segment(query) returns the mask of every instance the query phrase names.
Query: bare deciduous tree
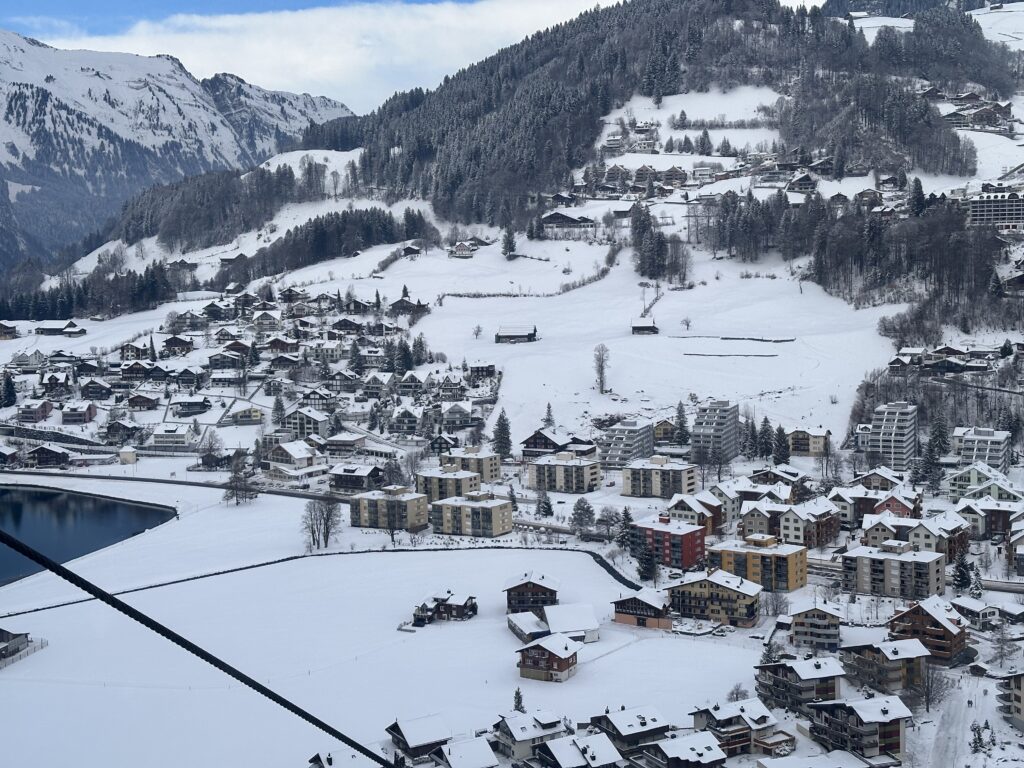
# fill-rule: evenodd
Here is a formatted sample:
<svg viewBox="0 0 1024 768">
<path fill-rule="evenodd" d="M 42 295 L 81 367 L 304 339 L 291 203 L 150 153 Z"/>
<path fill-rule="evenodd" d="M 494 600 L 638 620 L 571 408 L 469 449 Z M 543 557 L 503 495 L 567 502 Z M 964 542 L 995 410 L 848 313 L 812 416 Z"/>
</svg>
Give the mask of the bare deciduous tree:
<svg viewBox="0 0 1024 768">
<path fill-rule="evenodd" d="M 607 371 L 610 365 L 609 361 L 610 353 L 607 347 L 603 343 L 597 345 L 594 350 L 594 368 L 599 392 L 603 394 L 606 390 L 607 378 Z"/>
</svg>

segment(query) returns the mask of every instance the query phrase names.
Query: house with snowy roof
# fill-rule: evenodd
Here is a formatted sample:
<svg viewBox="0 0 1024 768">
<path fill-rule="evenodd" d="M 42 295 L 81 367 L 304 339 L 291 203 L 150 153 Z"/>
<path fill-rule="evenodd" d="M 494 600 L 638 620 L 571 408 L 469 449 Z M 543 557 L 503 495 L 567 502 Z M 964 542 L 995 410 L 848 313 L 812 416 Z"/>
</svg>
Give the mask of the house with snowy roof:
<svg viewBox="0 0 1024 768">
<path fill-rule="evenodd" d="M 697 732 L 686 734 L 671 732 L 663 739 L 642 745 L 639 756 L 633 758 L 635 764 L 641 765 L 645 768 L 718 768 L 725 764 L 727 757 L 714 736 L 707 732 Z"/>
<path fill-rule="evenodd" d="M 578 641 L 585 643 L 597 642 L 600 638 L 599 625 L 592 605 L 584 603 L 558 604 L 543 607 L 543 617 L 551 633 L 561 634 Z"/>
<path fill-rule="evenodd" d="M 1012 529 L 1014 523 L 1024 516 L 1024 501 L 998 501 L 990 496 L 986 495 L 979 498 L 960 498 L 954 512 L 968 523 L 972 538 L 985 538 L 993 534 L 1006 533 Z"/>
<path fill-rule="evenodd" d="M 706 571 L 697 571 L 685 574 L 682 578 L 668 584 L 666 588 L 673 609 L 682 617 L 716 622 L 736 626 L 751 627 L 756 623 L 762 586 L 752 581 L 729 573 L 719 568 Z"/>
<path fill-rule="evenodd" d="M 828 656 L 798 660 L 785 660 L 756 666 L 756 692 L 759 698 L 771 707 L 785 709 L 805 715 L 810 715 L 809 704 L 817 700 L 830 700 L 840 697 L 842 680 L 846 677 L 845 669 L 838 658 Z"/>
<path fill-rule="evenodd" d="M 518 649 L 519 659 L 518 665 L 521 677 L 536 680 L 552 682 L 565 682 L 576 674 L 577 666 L 577 654 L 583 647 L 583 643 L 558 633 L 544 636 Z M 549 742 L 545 747 L 550 746 Z"/>
<path fill-rule="evenodd" d="M 513 712 L 500 716 L 499 720 L 492 726 L 493 743 L 498 753 L 513 760 L 524 760 L 534 756 L 540 744 L 566 736 L 567 730 L 562 718 L 548 710 L 534 710 L 525 713 Z"/>
<path fill-rule="evenodd" d="M 614 709 L 606 707 L 604 713 L 592 717 L 589 722 L 590 727 L 606 734 L 619 752 L 627 756 L 637 753 L 644 743 L 663 738 L 673 726 L 655 707 L 644 706 Z"/>
<path fill-rule="evenodd" d="M 978 461 L 971 464 L 955 472 L 948 477 L 949 497 L 954 501 L 958 501 L 962 497 L 967 496 L 971 491 L 975 491 L 974 496 L 979 497 L 977 490 L 985 487 L 994 482 L 1012 488 L 1009 480 L 1005 474 L 983 462 Z M 999 495 L 991 494 L 995 498 L 1002 500 L 1011 500 L 1009 499 L 999 499 Z"/>
<path fill-rule="evenodd" d="M 698 732 L 708 732 L 718 740 L 720 748 L 730 757 L 740 754 L 758 754 L 771 756 L 789 754 L 795 745 L 795 738 L 790 734 L 778 728 L 778 720 L 759 698 L 754 697 L 733 702 L 720 702 L 691 711 L 694 730 Z"/>
<path fill-rule="evenodd" d="M 927 661 L 931 654 L 919 639 L 892 640 L 844 645 L 841 652 L 841 659 L 851 678 L 864 682 L 876 689 L 886 693 L 896 693 L 916 687 L 922 681 Z"/>
<path fill-rule="evenodd" d="M 623 596 L 612 602 L 614 610 L 613 621 L 631 626 L 670 630 L 672 628 L 671 603 L 666 593 L 646 587 L 634 592 Z"/>
<path fill-rule="evenodd" d="M 493 750 L 491 745 L 485 735 L 447 744 L 439 747 L 431 753 L 431 757 L 438 768 L 497 768 L 499 761 Z"/>
<path fill-rule="evenodd" d="M 846 750 L 867 758 L 888 754 L 901 759 L 904 748 L 906 727 L 913 715 L 898 696 L 877 696 L 872 698 L 858 699 L 839 699 L 828 701 L 813 702 L 808 705 L 812 712 L 811 737 L 827 750 Z"/>
<path fill-rule="evenodd" d="M 385 729 L 395 748 L 410 762 L 420 762 L 426 759 L 434 750 L 447 744 L 452 738 L 451 730 L 439 715 L 434 714 L 411 719 L 398 719 Z"/>
<path fill-rule="evenodd" d="M 969 622 L 949 603 L 936 595 L 917 602 L 912 602 L 907 609 L 896 612 L 889 621 L 890 636 L 894 639 L 918 639 L 929 651 L 935 660 L 945 664 L 949 664 L 960 659 L 967 647 Z"/>
</svg>

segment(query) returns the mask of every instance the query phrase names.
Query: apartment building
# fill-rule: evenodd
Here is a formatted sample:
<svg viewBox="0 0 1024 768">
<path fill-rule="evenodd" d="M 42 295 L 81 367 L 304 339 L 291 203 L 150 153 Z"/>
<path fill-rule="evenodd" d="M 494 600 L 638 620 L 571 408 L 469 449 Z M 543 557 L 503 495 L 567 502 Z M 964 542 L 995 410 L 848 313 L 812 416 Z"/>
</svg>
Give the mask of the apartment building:
<svg viewBox="0 0 1024 768">
<path fill-rule="evenodd" d="M 633 419 L 622 421 L 606 430 L 598 442 L 602 466 L 606 468 L 620 468 L 635 460 L 650 457 L 654 452 L 654 422 Z"/>
<path fill-rule="evenodd" d="M 832 701 L 812 702 L 809 706 L 812 712 L 811 737 L 828 750 L 846 750 L 867 758 L 890 754 L 901 758 L 905 741 L 905 728 L 912 716 L 910 711 L 898 696 L 878 696 L 869 699 L 849 700 L 838 699 Z"/>
<path fill-rule="evenodd" d="M 622 470 L 622 495 L 636 497 L 652 497 L 668 499 L 678 494 L 694 494 L 697 489 L 697 469 L 695 465 L 683 462 L 664 456 L 655 455 L 648 458 L 634 460 L 625 465 Z"/>
<path fill-rule="evenodd" d="M 580 458 L 569 452 L 562 452 L 541 456 L 529 465 L 528 481 L 530 489 L 580 494 L 587 493 L 598 488 L 601 481 L 601 472 L 600 463 L 594 459 Z"/>
<path fill-rule="evenodd" d="M 720 569 L 688 573 L 666 587 L 673 609 L 685 618 L 691 618 L 750 628 L 756 624 L 762 587 L 750 580 L 732 575 Z"/>
<path fill-rule="evenodd" d="M 495 453 L 479 446 L 471 446 L 460 448 L 451 448 L 440 456 L 441 465 L 453 465 L 464 471 L 474 472 L 480 475 L 481 483 L 493 483 L 501 480 L 501 461 L 499 456 Z"/>
<path fill-rule="evenodd" d="M 1019 672 L 1001 680 L 998 684 L 1000 700 L 1005 704 L 1000 708 L 1003 713 L 1004 719 L 1019 730 L 1024 730 L 1024 672 Z"/>
<path fill-rule="evenodd" d="M 845 591 L 913 600 L 943 594 L 945 590 L 945 573 L 946 557 L 940 553 L 932 551 L 914 551 L 912 543 L 890 540 L 877 547 L 863 546 L 852 549 L 842 556 L 843 568 L 843 586 Z"/>
<path fill-rule="evenodd" d="M 497 498 L 490 492 L 476 491 L 462 496 L 442 499 L 431 504 L 430 513 L 430 523 L 435 533 L 490 538 L 512 533 L 513 527 L 513 511 L 511 501 Z"/>
<path fill-rule="evenodd" d="M 845 671 L 838 658 L 826 656 L 812 659 L 779 661 L 775 663 L 757 665 L 756 670 L 756 695 L 770 707 L 786 709 L 807 716 L 811 714 L 809 703 L 816 701 L 829 701 L 839 698 Z"/>
<path fill-rule="evenodd" d="M 364 527 L 415 532 L 424 530 L 428 523 L 428 499 L 425 494 L 413 492 L 409 487 L 393 485 L 381 489 L 352 496 L 350 500 L 350 522 L 353 527 Z"/>
<path fill-rule="evenodd" d="M 911 604 L 907 609 L 896 613 L 889 621 L 889 631 L 892 638 L 897 640 L 918 639 L 929 651 L 935 660 L 945 664 L 949 664 L 959 659 L 965 651 L 968 637 L 968 622 L 948 603 L 936 595 Z"/>
<path fill-rule="evenodd" d="M 717 453 L 723 461 L 732 461 L 739 453 L 739 406 L 728 401 L 713 401 L 707 405 L 699 407 L 691 431 L 691 457 L 703 451 L 705 456 L 710 457 Z"/>
<path fill-rule="evenodd" d="M 752 534 L 741 540 L 728 540 L 707 548 L 707 560 L 710 567 L 718 568 L 762 586 L 767 591 L 791 591 L 807 585 L 807 550 L 804 546 L 780 543 L 774 536 L 763 534 Z"/>
<path fill-rule="evenodd" d="M 839 649 L 842 614 L 837 605 L 819 601 L 809 607 L 790 610 L 790 641 L 794 646 L 811 648 L 817 651 L 828 651 L 833 652 Z"/>
<path fill-rule="evenodd" d="M 683 570 L 691 568 L 704 561 L 705 555 L 705 537 L 706 529 L 702 526 L 671 519 L 663 514 L 653 518 L 633 523 L 633 532 L 635 543 L 643 546 L 652 551 L 660 564 L 670 568 Z"/>
<path fill-rule="evenodd" d="M 425 494 L 430 502 L 453 497 L 464 497 L 471 493 L 479 491 L 481 478 L 479 474 L 461 469 L 453 465 L 446 465 L 441 467 L 422 470 L 416 474 L 416 489 L 418 493 Z"/>
<path fill-rule="evenodd" d="M 949 493 L 950 497 L 954 502 L 967 495 L 975 489 L 979 489 L 992 483 L 1000 483 L 1011 488 L 1010 481 L 1004 473 L 982 462 L 976 462 L 951 474 L 948 479 Z M 993 498 L 1000 500 L 997 495 L 993 493 Z M 971 495 L 977 497 L 977 493 Z"/>
<path fill-rule="evenodd" d="M 842 660 L 851 677 L 883 692 L 894 693 L 916 687 L 923 679 L 926 663 L 931 654 L 919 639 L 914 638 L 843 646 L 841 656 Z"/>
<path fill-rule="evenodd" d="M 901 401 L 880 405 L 874 409 L 868 445 L 868 453 L 874 455 L 894 470 L 900 472 L 908 471 L 918 451 L 918 419 L 917 406 Z"/>
<path fill-rule="evenodd" d="M 981 462 L 1005 474 L 1010 468 L 1010 451 L 1011 435 L 1009 431 L 1005 431 L 979 427 L 958 427 L 953 430 L 952 441 L 952 450 L 960 459 L 961 467 Z"/>
</svg>

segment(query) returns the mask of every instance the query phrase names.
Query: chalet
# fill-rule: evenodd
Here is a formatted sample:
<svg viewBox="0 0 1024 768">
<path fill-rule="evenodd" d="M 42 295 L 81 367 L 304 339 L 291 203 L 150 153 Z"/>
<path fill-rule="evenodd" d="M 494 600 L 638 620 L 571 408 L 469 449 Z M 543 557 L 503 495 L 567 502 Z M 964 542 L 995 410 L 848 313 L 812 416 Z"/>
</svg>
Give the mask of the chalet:
<svg viewBox="0 0 1024 768">
<path fill-rule="evenodd" d="M 28 400 L 24 401 L 19 405 L 17 413 L 17 421 L 21 423 L 27 423 L 32 424 L 41 422 L 49 417 L 53 409 L 53 402 L 45 400 Z"/>
<path fill-rule="evenodd" d="M 461 402 L 450 402 L 442 403 L 440 408 L 441 420 L 441 428 L 447 432 L 455 432 L 473 427 L 480 419 L 473 414 L 472 404 L 468 401 Z"/>
<path fill-rule="evenodd" d="M 134 440 L 143 429 L 142 425 L 123 420 L 115 420 L 106 424 L 105 431 L 105 441 L 109 444 L 121 445 Z"/>
<path fill-rule="evenodd" d="M 360 387 L 362 382 L 359 376 L 350 370 L 346 369 L 340 371 L 332 372 L 323 383 L 328 390 L 335 393 L 355 393 Z"/>
<path fill-rule="evenodd" d="M 515 343 L 534 342 L 538 340 L 538 334 L 536 326 L 500 326 L 494 338 L 496 343 Z"/>
<path fill-rule="evenodd" d="M 615 748 L 624 755 L 636 754 L 643 744 L 666 737 L 670 729 L 674 729 L 670 722 L 655 708 L 647 706 L 622 709 L 615 710 L 606 707 L 605 713 L 591 717 L 589 724 L 591 730 L 596 730 L 607 735 Z"/>
<path fill-rule="evenodd" d="M 175 376 L 175 380 L 178 385 L 183 388 L 190 389 L 198 388 L 204 384 L 207 378 L 207 373 L 202 369 L 194 366 L 190 366 L 179 370 Z"/>
<path fill-rule="evenodd" d="M 828 750 L 846 750 L 867 758 L 882 756 L 902 757 L 906 726 L 913 715 L 898 696 L 877 696 L 867 699 L 840 699 L 809 703 L 812 714 L 811 725 L 811 737 Z"/>
<path fill-rule="evenodd" d="M 243 356 L 235 352 L 231 352 L 224 350 L 210 355 L 208 359 L 208 366 L 211 371 L 239 369 L 243 367 L 245 359 Z"/>
<path fill-rule="evenodd" d="M 853 479 L 853 484 L 858 484 L 867 489 L 873 490 L 890 491 L 903 483 L 903 477 L 886 467 L 882 466 L 874 469 L 860 476 Z"/>
<path fill-rule="evenodd" d="M 105 369 L 105 365 L 101 370 L 101 365 L 92 360 L 80 360 L 75 366 L 75 370 L 79 377 L 84 377 L 97 376 Z"/>
<path fill-rule="evenodd" d="M 469 379 L 475 383 L 481 380 L 495 377 L 497 372 L 494 362 L 476 361 L 469 364 Z"/>
<path fill-rule="evenodd" d="M 244 357 L 242 358 L 248 358 L 251 353 L 251 344 L 239 339 L 233 339 L 227 341 L 222 350 Z"/>
<path fill-rule="evenodd" d="M 263 335 L 275 333 L 281 329 L 282 325 L 282 313 L 278 310 L 264 310 L 262 311 L 254 312 L 251 321 L 255 331 L 258 335 Z"/>
<path fill-rule="evenodd" d="M 148 410 L 156 410 L 159 406 L 160 402 L 159 397 L 152 396 L 136 392 L 130 395 L 125 402 L 129 410 L 135 411 Z"/>
<path fill-rule="evenodd" d="M 552 428 L 544 428 L 536 431 L 521 443 L 523 459 L 534 458 L 550 454 L 567 452 L 579 457 L 594 456 L 597 452 L 597 444 L 592 440 L 580 438 L 571 433 L 564 433 Z"/>
<path fill-rule="evenodd" d="M 95 419 L 97 413 L 97 409 L 94 403 L 87 401 L 70 401 L 65 403 L 61 412 L 62 425 L 77 425 L 89 423 Z"/>
<path fill-rule="evenodd" d="M 492 732 L 494 747 L 499 753 L 513 760 L 524 760 L 534 756 L 537 749 L 541 744 L 565 736 L 567 732 L 562 718 L 549 711 L 543 710 L 535 710 L 526 713 L 514 712 L 504 715 L 492 726 Z"/>
<path fill-rule="evenodd" d="M 308 298 L 308 293 L 300 289 L 292 287 L 288 287 L 278 292 L 277 296 L 278 300 L 287 304 L 290 304 L 301 301 L 306 301 Z"/>
<path fill-rule="evenodd" d="M 805 172 L 801 173 L 797 172 L 788 183 L 786 189 L 791 192 L 802 194 L 811 194 L 815 192 L 817 188 L 817 179 L 812 174 Z"/>
<path fill-rule="evenodd" d="M 423 419 L 424 413 L 424 409 L 422 406 L 400 405 L 393 410 L 389 427 L 390 431 L 396 434 L 412 435 L 416 433 Z"/>
<path fill-rule="evenodd" d="M 453 463 L 444 458 L 449 452 L 459 448 L 460 442 L 457 436 L 450 434 L 440 433 L 432 438 L 428 444 L 429 452 L 441 457 L 442 463 Z M 482 476 L 482 482 L 491 482 L 491 481 Z M 468 471 L 477 471 L 470 468 Z"/>
<path fill-rule="evenodd" d="M 437 386 L 438 394 L 441 400 L 450 402 L 462 400 L 466 395 L 466 385 L 461 375 L 457 373 L 451 372 L 444 375 L 439 381 Z"/>
<path fill-rule="evenodd" d="M 70 389 L 72 382 L 69 374 L 62 372 L 52 372 L 44 375 L 41 381 L 44 395 L 51 396 L 65 395 Z"/>
<path fill-rule="evenodd" d="M 455 594 L 451 590 L 439 591 L 428 597 L 414 608 L 413 621 L 413 626 L 424 626 L 437 620 L 467 620 L 477 615 L 478 607 L 474 596 L 468 595 Z"/>
<path fill-rule="evenodd" d="M 265 343 L 265 347 L 271 354 L 297 354 L 299 351 L 299 344 L 298 340 L 278 335 L 274 335 Z"/>
<path fill-rule="evenodd" d="M 870 210 L 882 205 L 883 199 L 881 192 L 874 189 L 869 188 L 861 191 L 854 195 L 854 201 L 863 208 Z"/>
<path fill-rule="evenodd" d="M 812 714 L 808 704 L 814 701 L 829 701 L 839 697 L 845 670 L 837 658 L 828 656 L 794 661 L 785 660 L 756 666 L 756 691 L 759 698 L 771 707 L 786 709 L 805 716 Z"/>
<path fill-rule="evenodd" d="M 956 611 L 960 615 L 967 620 L 970 628 L 981 631 L 989 631 L 1001 622 L 1000 612 L 998 606 L 990 604 L 978 599 L 968 596 L 961 596 L 950 599 L 950 604 Z"/>
<path fill-rule="evenodd" d="M 367 336 L 378 338 L 390 336 L 398 334 L 400 330 L 396 324 L 382 320 L 368 322 L 365 327 L 365 332 Z"/>
<path fill-rule="evenodd" d="M 173 335 L 163 341 L 162 345 L 164 350 L 171 355 L 180 356 L 192 352 L 194 348 L 194 344 L 192 340 L 175 335 Z"/>
<path fill-rule="evenodd" d="M 659 329 L 653 318 L 645 318 L 635 319 L 631 321 L 631 331 L 632 335 L 658 335 Z"/>
<path fill-rule="evenodd" d="M 842 662 L 852 678 L 867 681 L 875 688 L 886 693 L 894 693 L 915 688 L 923 681 L 930 652 L 918 639 L 907 639 L 845 645 L 842 649 Z"/>
<path fill-rule="evenodd" d="M 386 728 L 386 732 L 390 737 L 393 745 L 411 763 L 421 762 L 427 759 L 430 753 L 451 741 L 452 736 L 451 731 L 437 714 L 413 719 L 399 719 Z"/>
<path fill-rule="evenodd" d="M 355 297 L 351 297 L 344 302 L 343 310 L 346 314 L 359 315 L 371 314 L 374 310 L 374 303 L 361 300 Z"/>
<path fill-rule="evenodd" d="M 127 363 L 122 363 L 119 370 L 120 378 L 125 381 L 137 382 L 146 380 L 149 376 L 153 366 L 153 364 L 143 361 L 137 360 Z"/>
<path fill-rule="evenodd" d="M 120 359 L 123 361 L 146 360 L 149 354 L 149 348 L 147 344 L 132 342 L 126 342 L 120 346 Z"/>
<path fill-rule="evenodd" d="M 0 340 L 9 340 L 17 338 L 19 334 L 16 324 L 0 321 Z"/>
<path fill-rule="evenodd" d="M 303 365 L 303 360 L 299 355 L 293 354 L 279 354 L 272 357 L 269 366 L 272 371 L 285 371 L 295 369 Z"/>
<path fill-rule="evenodd" d="M 249 406 L 231 412 L 230 417 L 231 423 L 236 426 L 241 426 L 260 425 L 264 423 L 265 417 L 264 411 L 256 406 Z"/>
<path fill-rule="evenodd" d="M 325 413 L 330 413 L 334 411 L 337 404 L 337 400 L 333 393 L 328 390 L 321 388 L 315 388 L 315 389 L 304 391 L 300 397 L 300 403 L 303 407 L 307 407 L 315 409 Z"/>
<path fill-rule="evenodd" d="M 209 321 L 218 322 L 222 322 L 234 319 L 238 313 L 238 306 L 227 301 L 216 300 L 210 302 L 202 307 L 201 312 L 204 317 Z M 172 323 L 169 329 L 173 330 L 174 328 L 178 327 L 176 323 Z"/>
<path fill-rule="evenodd" d="M 901 640 L 917 639 L 927 648 L 936 661 L 946 664 L 958 662 L 966 650 L 968 635 L 967 627 L 969 622 L 939 596 L 932 596 L 919 602 L 911 602 L 907 609 L 896 613 L 889 621 L 890 636 L 894 639 Z"/>
<path fill-rule="evenodd" d="M 18 369 L 22 374 L 36 373 L 39 369 L 47 364 L 47 356 L 38 350 L 35 350 L 30 353 L 23 352 L 19 352 L 13 355 L 11 360 L 10 367 Z"/>
<path fill-rule="evenodd" d="M 645 744 L 641 748 L 641 754 L 638 760 L 634 757 L 634 763 L 649 768 L 718 768 L 725 765 L 727 757 L 725 752 L 719 747 L 717 739 L 711 734 L 706 732 L 698 732 L 682 735 L 673 732 L 666 738 Z"/>
<path fill-rule="evenodd" d="M 661 173 L 661 181 L 665 184 L 674 187 L 679 187 L 686 183 L 688 176 L 686 171 L 676 166 L 673 166 Z"/>
<path fill-rule="evenodd" d="M 6 445 L 0 445 L 0 466 L 8 466 L 16 464 L 19 460 L 19 449 Z M 2 653 L 0 653 L 0 657 L 2 657 Z"/>
<path fill-rule="evenodd" d="M 209 321 L 207 317 L 191 310 L 187 310 L 178 314 L 169 325 L 167 329 L 170 333 L 179 334 L 186 331 L 193 331 L 202 330 L 209 326 Z"/>
<path fill-rule="evenodd" d="M 418 314 L 427 310 L 427 306 L 418 300 L 415 302 L 405 296 L 393 302 L 389 306 L 389 312 L 393 315 Z"/>
<path fill-rule="evenodd" d="M 432 382 L 432 378 L 430 372 L 407 371 L 397 385 L 397 391 L 399 395 L 413 397 L 424 392 Z"/>
<path fill-rule="evenodd" d="M 28 466 L 32 466 L 40 468 L 55 467 L 67 467 L 71 462 L 72 456 L 71 452 L 61 447 L 50 444 L 42 444 L 27 451 L 25 461 Z"/>
<path fill-rule="evenodd" d="M 363 381 L 363 393 L 367 398 L 376 399 L 381 398 L 391 391 L 394 385 L 395 378 L 393 373 L 387 372 L 374 371 L 366 375 Z"/>
<path fill-rule="evenodd" d="M 518 665 L 521 677 L 542 681 L 565 682 L 575 675 L 577 666 L 577 654 L 583 647 L 582 643 L 560 634 L 552 634 L 541 638 L 517 650 L 520 657 Z M 540 747 L 540 753 L 558 743 L 558 741 L 546 743 Z"/>
<path fill-rule="evenodd" d="M 967 522 L 970 529 L 970 536 L 975 539 L 988 537 L 991 533 L 1006 534 L 1011 530 L 1013 520 L 1024 517 L 1024 502 L 1018 501 L 998 501 L 987 495 L 980 498 L 961 498 L 955 510 L 955 514 Z"/>
<path fill-rule="evenodd" d="M 711 733 L 718 741 L 720 748 L 730 757 L 743 753 L 774 756 L 789 754 L 795 746 L 795 737 L 777 728 L 778 721 L 767 707 L 756 697 L 733 702 L 717 703 L 711 706 L 697 709 L 690 713 L 693 719 L 694 731 Z"/>
<path fill-rule="evenodd" d="M 447 250 L 450 257 L 461 258 L 465 259 L 472 258 L 478 247 L 471 243 L 466 241 L 461 241 L 456 243 Z"/>
<path fill-rule="evenodd" d="M 544 607 L 558 604 L 558 592 L 560 585 L 557 580 L 537 572 L 527 571 L 521 576 L 514 577 L 506 582 L 504 589 L 506 596 L 508 614 L 513 614 L 531 611 L 538 616 L 542 616 Z"/>
<path fill-rule="evenodd" d="M 328 455 L 332 459 L 338 459 L 350 456 L 364 448 L 366 440 L 365 436 L 357 433 L 347 431 L 343 431 L 328 438 L 325 445 L 325 449 Z"/>
<path fill-rule="evenodd" d="M 341 493 L 361 493 L 379 488 L 383 481 L 383 470 L 379 467 L 371 465 L 350 465 L 340 464 L 331 468 L 328 472 L 332 489 Z"/>
<path fill-rule="evenodd" d="M 562 211 L 555 211 L 547 213 L 540 218 L 545 229 L 555 232 L 577 232 L 594 231 L 597 225 L 596 221 L 588 217 L 572 215 Z"/>
<path fill-rule="evenodd" d="M 614 611 L 613 621 L 632 626 L 672 630 L 672 619 L 670 615 L 670 601 L 665 593 L 649 588 L 645 588 L 613 601 Z"/>
<path fill-rule="evenodd" d="M 473 738 L 451 743 L 436 749 L 430 756 L 438 768 L 497 768 L 499 762 L 488 739 L 482 735 Z"/>
</svg>

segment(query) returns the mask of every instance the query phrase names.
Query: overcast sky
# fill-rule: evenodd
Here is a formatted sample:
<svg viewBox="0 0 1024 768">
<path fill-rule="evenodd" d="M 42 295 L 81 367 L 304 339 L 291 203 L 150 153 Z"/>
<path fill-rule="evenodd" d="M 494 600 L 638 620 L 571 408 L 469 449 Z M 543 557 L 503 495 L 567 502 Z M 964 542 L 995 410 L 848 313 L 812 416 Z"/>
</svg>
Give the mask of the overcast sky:
<svg viewBox="0 0 1024 768">
<path fill-rule="evenodd" d="M 336 2 L 292 0 L 38 0 L 20 6 L 27 15 L 5 15 L 0 9 L 0 25 L 58 47 L 130 52 L 146 55 L 165 53 L 176 55 L 195 76 L 206 77 L 218 72 L 232 72 L 261 87 L 331 96 L 361 114 L 372 110 L 395 91 L 416 86 L 433 87 L 448 75 L 536 31 L 570 18 L 598 4 L 598 0 L 364 0 Z M 616 0 L 600 0 L 606 6 Z"/>
</svg>

